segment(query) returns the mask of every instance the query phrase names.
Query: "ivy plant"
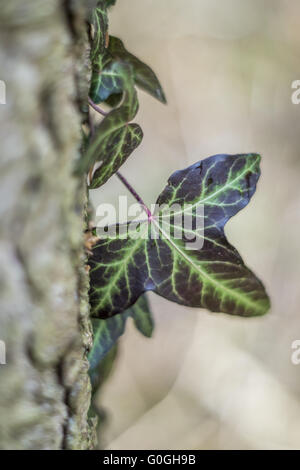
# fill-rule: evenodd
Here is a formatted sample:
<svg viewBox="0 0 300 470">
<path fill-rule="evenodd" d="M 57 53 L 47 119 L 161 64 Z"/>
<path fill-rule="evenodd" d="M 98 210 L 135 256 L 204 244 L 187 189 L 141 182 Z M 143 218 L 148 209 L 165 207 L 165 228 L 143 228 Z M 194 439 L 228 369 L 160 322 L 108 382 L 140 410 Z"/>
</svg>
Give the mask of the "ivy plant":
<svg viewBox="0 0 300 470">
<path fill-rule="evenodd" d="M 89 189 L 96 189 L 108 181 L 111 176 L 117 175 L 141 206 L 144 216 L 135 222 L 129 221 L 123 226 L 117 225 L 114 232 L 98 237 L 93 245 L 88 261 L 90 269 L 90 299 L 94 333 L 94 345 L 89 357 L 92 382 L 96 384 L 99 365 L 123 333 L 127 322 L 130 317 L 139 331 L 147 337 L 151 336 L 153 329 L 153 321 L 146 295 L 149 290 L 169 300 L 190 307 L 204 308 L 213 312 L 219 312 L 246 317 L 262 315 L 269 311 L 270 301 L 262 283 L 245 264 L 237 250 L 229 243 L 224 232 L 225 223 L 248 204 L 255 191 L 260 174 L 260 155 L 256 153 L 231 155 L 219 154 L 204 159 L 186 168 L 174 172 L 158 197 L 154 209 L 149 209 L 119 170 L 122 165 L 142 141 L 143 132 L 139 124 L 131 122 L 136 118 L 139 105 L 136 87 L 141 88 L 162 103 L 166 103 L 165 94 L 156 75 L 151 68 L 126 49 L 122 40 L 108 34 L 107 10 L 115 1 L 99 0 L 89 17 L 90 31 L 92 76 L 88 104 L 102 116 L 101 122 L 95 127 L 91 119 L 90 132 L 86 152 L 78 163 L 77 174 L 88 174 Z M 111 109 L 107 112 L 100 107 L 101 102 Z M 190 222 L 187 227 L 182 222 L 187 216 Z"/>
</svg>

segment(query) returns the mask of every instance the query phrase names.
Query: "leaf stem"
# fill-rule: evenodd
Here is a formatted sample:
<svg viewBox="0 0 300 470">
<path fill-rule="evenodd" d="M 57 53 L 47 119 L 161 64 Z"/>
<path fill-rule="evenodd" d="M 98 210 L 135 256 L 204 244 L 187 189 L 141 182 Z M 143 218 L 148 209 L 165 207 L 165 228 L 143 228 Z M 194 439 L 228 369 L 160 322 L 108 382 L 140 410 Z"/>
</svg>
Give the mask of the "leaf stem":
<svg viewBox="0 0 300 470">
<path fill-rule="evenodd" d="M 109 114 L 103 110 L 91 100 L 91 99 L 89 96 L 88 101 L 89 105 L 97 112 L 104 116 L 106 116 Z"/>
<path fill-rule="evenodd" d="M 146 213 L 149 221 L 152 220 L 153 216 L 150 210 L 147 206 L 142 199 L 135 190 L 130 184 L 126 178 L 118 171 L 117 170 L 116 174 L 118 177 L 126 187 L 133 196 L 142 207 Z"/>
</svg>

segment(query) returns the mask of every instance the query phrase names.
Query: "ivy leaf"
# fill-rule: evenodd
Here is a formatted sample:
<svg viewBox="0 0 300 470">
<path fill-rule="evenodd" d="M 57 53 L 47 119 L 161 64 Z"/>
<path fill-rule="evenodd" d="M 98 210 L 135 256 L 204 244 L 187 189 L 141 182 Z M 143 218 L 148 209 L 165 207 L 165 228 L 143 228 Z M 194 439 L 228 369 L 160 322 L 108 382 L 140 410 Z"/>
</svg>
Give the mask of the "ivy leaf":
<svg viewBox="0 0 300 470">
<path fill-rule="evenodd" d="M 122 82 L 122 86 L 125 91 L 123 100 L 120 106 L 114 109 L 104 118 L 96 129 L 95 134 L 90 143 L 84 156 L 79 162 L 76 171 L 78 175 L 88 171 L 96 161 L 102 162 L 99 170 L 95 173 L 96 177 L 95 182 L 91 181 L 91 187 L 95 188 L 101 185 L 114 173 L 118 170 L 132 152 L 141 142 L 143 135 L 141 128 L 138 124 L 128 124 L 134 118 L 138 110 L 138 100 L 132 76 L 131 66 L 122 62 L 117 62 L 115 67 Z"/>
<path fill-rule="evenodd" d="M 94 361 L 94 367 L 89 366 L 89 375 L 92 386 L 92 399 L 91 408 L 89 413 L 92 415 L 96 413 L 97 416 L 100 410 L 97 405 L 93 400 L 94 396 L 97 392 L 102 384 L 107 380 L 111 373 L 118 353 L 118 343 L 115 343 L 113 347 L 107 352 L 105 356 L 100 359 L 98 363 Z"/>
<path fill-rule="evenodd" d="M 119 94 L 123 92 L 124 81 L 122 68 L 120 66 L 120 61 L 114 61 L 110 55 L 106 54 L 103 60 L 103 68 L 100 73 L 96 68 L 93 72 L 91 81 L 91 85 L 89 93 L 90 98 L 97 104 L 107 100 L 111 95 L 115 94 Z"/>
<path fill-rule="evenodd" d="M 105 156 L 103 162 L 100 166 L 94 173 L 88 189 L 95 189 L 103 185 L 112 175 L 116 173 L 121 166 L 138 146 L 141 143 L 143 136 L 142 130 L 138 124 L 129 124 L 116 130 L 110 134 L 103 141 L 100 154 Z"/>
<path fill-rule="evenodd" d="M 101 319 L 92 319 L 92 323 L 94 334 L 94 344 L 92 349 L 88 357 L 90 365 L 90 370 L 95 370 L 103 358 L 109 351 L 114 345 L 121 335 L 124 333 L 125 329 L 126 321 L 130 314 L 130 310 L 120 315 L 116 315 L 112 317 L 105 320 Z"/>
<path fill-rule="evenodd" d="M 91 28 L 91 35 L 92 39 L 91 48 L 91 59 L 93 70 L 97 70 L 99 72 L 103 67 L 102 61 L 105 50 L 108 34 L 107 0 L 98 0 L 96 7 L 92 9 L 90 22 Z"/>
<path fill-rule="evenodd" d="M 145 337 L 151 337 L 153 331 L 154 325 L 147 298 L 143 294 L 133 306 L 121 315 L 116 315 L 107 319 L 92 319 L 92 323 L 94 332 L 94 344 L 88 358 L 90 363 L 90 373 L 91 377 L 96 376 L 99 365 L 102 360 L 116 343 L 120 336 L 124 334 L 126 322 L 129 317 L 132 317 L 136 327 Z"/>
<path fill-rule="evenodd" d="M 151 68 L 135 56 L 126 50 L 123 43 L 118 37 L 110 36 L 108 49 L 110 53 L 114 58 L 119 59 L 131 65 L 133 69 L 135 81 L 135 84 L 163 103 L 166 103 L 166 99 L 163 90 L 159 81 L 156 75 Z"/>
<path fill-rule="evenodd" d="M 101 72 L 97 67 L 93 72 L 90 90 L 90 98 L 96 103 L 100 103 L 107 100 L 111 96 L 115 94 L 118 95 L 123 91 L 122 84 L 122 77 L 120 77 L 118 65 L 120 61 L 129 65 L 131 68 L 135 84 L 163 103 L 167 102 L 162 88 L 157 77 L 151 68 L 125 49 L 122 41 L 116 37 L 110 36 L 108 49 L 104 57 Z"/>
<path fill-rule="evenodd" d="M 93 317 L 107 318 L 125 310 L 135 303 L 141 294 L 149 290 L 153 291 L 169 300 L 191 307 L 201 307 L 212 311 L 244 316 L 262 315 L 269 309 L 270 303 L 263 285 L 244 263 L 236 249 L 229 244 L 224 233 L 224 226 L 229 219 L 246 206 L 255 191 L 260 172 L 259 168 L 260 156 L 256 154 L 222 155 L 207 158 L 183 170 L 175 172 L 169 179 L 166 187 L 157 200 L 160 209 L 146 220 L 133 227 L 131 222 L 127 224 L 130 236 L 125 236 L 119 225 L 116 237 L 109 231 L 108 236 L 102 239 L 94 246 L 93 253 L 89 261 L 91 281 L 90 298 Z M 177 221 L 187 216 L 192 220 L 192 225 L 187 227 Z M 169 214 L 175 204 L 177 208 L 170 219 Z M 178 230 L 182 232 L 180 238 L 175 234 Z M 141 235 L 136 238 L 137 226 Z M 195 244 L 191 249 L 191 235 Z"/>
</svg>

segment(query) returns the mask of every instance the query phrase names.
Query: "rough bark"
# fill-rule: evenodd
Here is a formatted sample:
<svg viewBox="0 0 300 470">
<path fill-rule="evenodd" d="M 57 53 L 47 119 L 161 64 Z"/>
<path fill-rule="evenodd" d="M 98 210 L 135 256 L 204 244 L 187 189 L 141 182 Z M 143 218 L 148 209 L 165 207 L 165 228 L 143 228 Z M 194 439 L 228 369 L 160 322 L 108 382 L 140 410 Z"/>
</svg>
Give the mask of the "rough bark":
<svg viewBox="0 0 300 470">
<path fill-rule="evenodd" d="M 86 449 L 94 446 L 96 422 L 86 419 L 90 401 L 90 383 L 88 378 L 86 354 L 91 342 L 91 333 L 87 295 L 88 278 L 85 272 L 83 243 L 85 192 L 84 182 L 73 177 L 74 163 L 79 156 L 83 107 L 87 92 L 87 46 L 85 34 L 85 1 L 39 0 L 11 0 L 0 5 L 0 47 L 1 79 L 6 83 L 7 105 L 0 105 L 1 158 L 0 168 L 0 339 L 6 343 L 6 365 L 0 365 L 0 448 L 5 449 Z"/>
</svg>

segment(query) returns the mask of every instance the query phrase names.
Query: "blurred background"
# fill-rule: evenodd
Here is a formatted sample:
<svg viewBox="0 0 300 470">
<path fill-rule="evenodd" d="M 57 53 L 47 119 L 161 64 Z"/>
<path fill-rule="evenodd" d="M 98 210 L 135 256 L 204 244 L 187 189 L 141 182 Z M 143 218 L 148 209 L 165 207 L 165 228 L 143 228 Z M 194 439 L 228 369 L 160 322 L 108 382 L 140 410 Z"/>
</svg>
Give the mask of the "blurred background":
<svg viewBox="0 0 300 470">
<path fill-rule="evenodd" d="M 293 340 L 300 339 L 300 253 L 298 243 L 300 232 L 300 160 L 299 155 L 300 107 L 291 102 L 292 82 L 300 78 L 299 59 L 300 33 L 299 29 L 300 3 L 296 0 L 165 0 L 119 0 L 110 13 L 110 32 L 123 40 L 126 47 L 155 70 L 166 92 L 169 105 L 163 106 L 146 94 L 139 92 L 140 110 L 136 120 L 142 127 L 145 135 L 143 142 L 121 170 L 148 204 L 154 203 L 171 173 L 208 156 L 218 153 L 258 152 L 262 154 L 262 175 L 252 202 L 226 225 L 226 233 L 229 240 L 239 251 L 247 264 L 263 281 L 271 298 L 272 310 L 263 318 L 243 319 L 180 306 L 153 295 L 149 295 L 156 325 L 153 339 L 145 339 L 128 323 L 125 335 L 121 338 L 118 358 L 111 376 L 101 390 L 98 400 L 109 415 L 101 444 L 108 449 L 221 449 L 300 448 L 300 365 L 294 365 L 291 360 Z M 102 202 L 118 203 L 118 195 L 128 192 L 114 176 L 104 187 L 90 192 L 95 206 Z"/>
</svg>

